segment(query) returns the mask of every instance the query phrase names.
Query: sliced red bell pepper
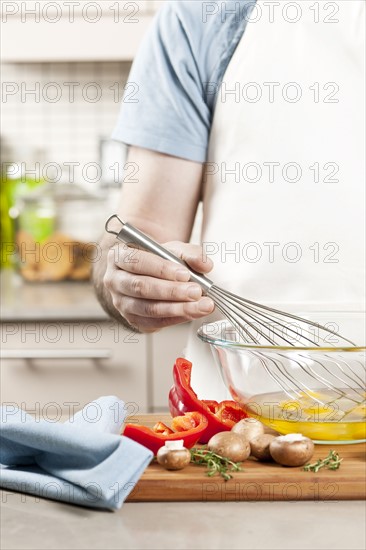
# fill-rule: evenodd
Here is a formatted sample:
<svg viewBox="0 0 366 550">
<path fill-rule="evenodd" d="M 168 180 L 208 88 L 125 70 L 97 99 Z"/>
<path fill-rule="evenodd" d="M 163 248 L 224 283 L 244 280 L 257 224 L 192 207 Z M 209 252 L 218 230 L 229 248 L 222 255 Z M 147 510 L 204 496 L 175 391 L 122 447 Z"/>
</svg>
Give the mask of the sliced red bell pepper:
<svg viewBox="0 0 366 550">
<path fill-rule="evenodd" d="M 189 430 L 179 431 L 173 431 L 163 424 L 159 422 L 152 428 L 147 427 L 134 424 L 126 424 L 123 435 L 130 438 L 151 450 L 156 455 L 159 449 L 168 441 L 183 440 L 185 447 L 189 449 L 196 444 L 207 427 L 207 420 L 205 416 L 198 412 L 189 412 L 183 415 L 182 421 L 190 426 Z M 163 426 L 172 433 L 164 434 Z M 178 421 L 175 425 L 178 426 Z M 180 424 L 181 428 L 184 425 Z"/>
<path fill-rule="evenodd" d="M 231 427 L 242 419 L 247 417 L 247 415 L 239 404 L 234 401 L 230 400 L 226 400 L 219 403 L 215 411 L 215 415 L 220 419 L 220 421 L 226 424 L 231 424 Z M 203 402 L 206 403 L 206 401 Z"/>
<path fill-rule="evenodd" d="M 171 389 L 169 395 L 169 405 L 170 411 L 173 417 L 178 416 L 190 411 L 197 411 L 206 417 L 208 422 L 206 429 L 199 439 L 200 443 L 207 443 L 211 437 L 217 433 L 231 429 L 235 423 L 248 416 L 242 407 L 234 401 L 224 401 L 220 403 L 213 401 L 199 400 L 197 395 L 191 387 L 191 377 L 192 363 L 186 359 L 178 358 L 175 363 L 173 371 L 174 384 Z"/>
<path fill-rule="evenodd" d="M 152 428 L 155 433 L 158 433 L 163 435 L 165 436 L 174 433 L 174 431 L 163 423 L 161 422 L 159 422 L 155 424 L 153 428 Z"/>
<path fill-rule="evenodd" d="M 209 410 L 215 414 L 219 406 L 219 404 L 217 401 L 213 400 L 203 400 L 203 401 L 205 404 L 209 409 Z"/>
</svg>

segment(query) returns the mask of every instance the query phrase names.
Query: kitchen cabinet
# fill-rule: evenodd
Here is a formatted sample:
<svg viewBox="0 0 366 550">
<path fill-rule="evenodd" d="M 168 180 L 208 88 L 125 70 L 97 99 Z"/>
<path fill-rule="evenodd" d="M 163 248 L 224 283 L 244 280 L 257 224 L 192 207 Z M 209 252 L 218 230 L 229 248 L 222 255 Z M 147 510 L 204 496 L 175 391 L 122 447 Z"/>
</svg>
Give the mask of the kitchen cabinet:
<svg viewBox="0 0 366 550">
<path fill-rule="evenodd" d="M 13 403 L 44 418 L 57 418 L 71 413 L 82 408 L 85 404 L 102 395 L 116 395 L 124 400 L 130 415 L 148 410 L 148 374 L 146 362 L 147 346 L 147 337 L 129 332 L 115 322 L 106 321 L 72 322 L 29 322 L 23 323 L 5 322 L 1 323 L 1 404 Z"/>
<path fill-rule="evenodd" d="M 184 352 L 190 324 L 178 325 L 150 335 L 142 335 L 129 332 L 116 322 L 110 320 L 97 301 L 91 284 L 67 282 L 34 284 L 25 282 L 12 270 L 4 270 L 1 274 L 1 308 L 0 339 L 1 345 L 0 394 L 2 403 L 12 403 L 39 414 L 68 416 L 73 409 L 78 410 L 88 402 L 102 395 L 116 395 L 129 403 L 129 414 L 168 411 L 168 391 L 172 384 L 172 370 L 175 359 Z"/>
<path fill-rule="evenodd" d="M 106 0 L 94 2 L 81 0 L 69 2 L 2 2 L 2 61 L 9 63 L 79 61 L 129 61 L 133 60 L 141 41 L 150 25 L 155 13 L 163 3 L 162 1 L 140 0 L 127 1 L 115 0 Z"/>
<path fill-rule="evenodd" d="M 175 359 L 183 354 L 188 334 L 189 324 L 168 328 L 152 335 L 143 335 L 131 333 L 113 321 L 73 321 L 56 322 L 4 322 L 0 324 L 1 345 L 0 388 L 1 404 L 14 403 L 28 411 L 45 416 L 69 415 L 70 411 L 81 409 L 88 402 L 103 395 L 116 395 L 125 401 L 130 414 L 149 412 L 168 412 L 168 393 L 172 384 L 172 371 Z"/>
<path fill-rule="evenodd" d="M 151 346 L 151 359 L 152 379 L 151 396 L 152 408 L 151 412 L 168 412 L 168 394 L 173 382 L 172 373 L 174 363 L 176 358 L 183 355 L 188 336 L 190 325 L 187 323 L 185 324 L 167 328 L 153 335 Z"/>
</svg>

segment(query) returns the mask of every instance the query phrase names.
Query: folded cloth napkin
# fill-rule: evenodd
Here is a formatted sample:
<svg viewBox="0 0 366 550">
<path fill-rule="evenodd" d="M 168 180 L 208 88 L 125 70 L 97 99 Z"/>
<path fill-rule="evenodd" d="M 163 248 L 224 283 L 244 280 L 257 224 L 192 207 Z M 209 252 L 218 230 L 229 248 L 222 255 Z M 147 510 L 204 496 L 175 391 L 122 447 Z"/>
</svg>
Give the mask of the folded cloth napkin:
<svg viewBox="0 0 366 550">
<path fill-rule="evenodd" d="M 119 509 L 154 456 L 149 450 L 128 438 L 119 435 L 127 411 L 123 402 L 115 397 L 103 397 L 90 403 L 81 411 L 64 423 L 36 419 L 17 407 L 7 405 L 0 408 L 0 487 L 11 490 L 95 508 Z"/>
</svg>

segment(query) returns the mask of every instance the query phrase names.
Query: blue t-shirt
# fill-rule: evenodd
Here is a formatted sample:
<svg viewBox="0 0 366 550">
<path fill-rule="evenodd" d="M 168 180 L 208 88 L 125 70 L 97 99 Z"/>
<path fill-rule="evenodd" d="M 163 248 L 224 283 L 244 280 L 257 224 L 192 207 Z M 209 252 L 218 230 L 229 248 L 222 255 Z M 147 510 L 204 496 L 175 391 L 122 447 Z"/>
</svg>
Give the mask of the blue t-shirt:
<svg viewBox="0 0 366 550">
<path fill-rule="evenodd" d="M 252 0 L 210 2 L 197 0 L 185 1 L 169 1 L 159 12 L 142 44 L 131 71 L 118 122 L 112 137 L 128 144 L 199 162 L 205 162 L 216 99 L 225 71 L 244 32 L 251 10 L 256 2 Z"/>
</svg>

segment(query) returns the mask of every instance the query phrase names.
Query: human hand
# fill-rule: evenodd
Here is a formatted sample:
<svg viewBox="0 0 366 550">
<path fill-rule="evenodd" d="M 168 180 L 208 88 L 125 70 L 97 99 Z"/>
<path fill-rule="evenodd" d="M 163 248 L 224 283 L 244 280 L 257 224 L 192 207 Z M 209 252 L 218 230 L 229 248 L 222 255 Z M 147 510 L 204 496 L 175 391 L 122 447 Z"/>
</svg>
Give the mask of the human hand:
<svg viewBox="0 0 366 550">
<path fill-rule="evenodd" d="M 114 307 L 131 326 L 140 332 L 151 333 L 164 327 L 182 323 L 209 315 L 214 309 L 214 303 L 210 298 L 202 296 L 202 289 L 197 283 L 189 282 L 190 273 L 185 267 L 170 261 L 161 258 L 149 252 L 130 248 L 119 242 L 108 253 L 107 267 L 103 282 L 110 293 Z M 163 245 L 179 258 L 185 261 L 191 268 L 200 273 L 207 274 L 213 269 L 213 263 L 209 258 L 205 258 L 201 246 L 175 241 Z"/>
</svg>

